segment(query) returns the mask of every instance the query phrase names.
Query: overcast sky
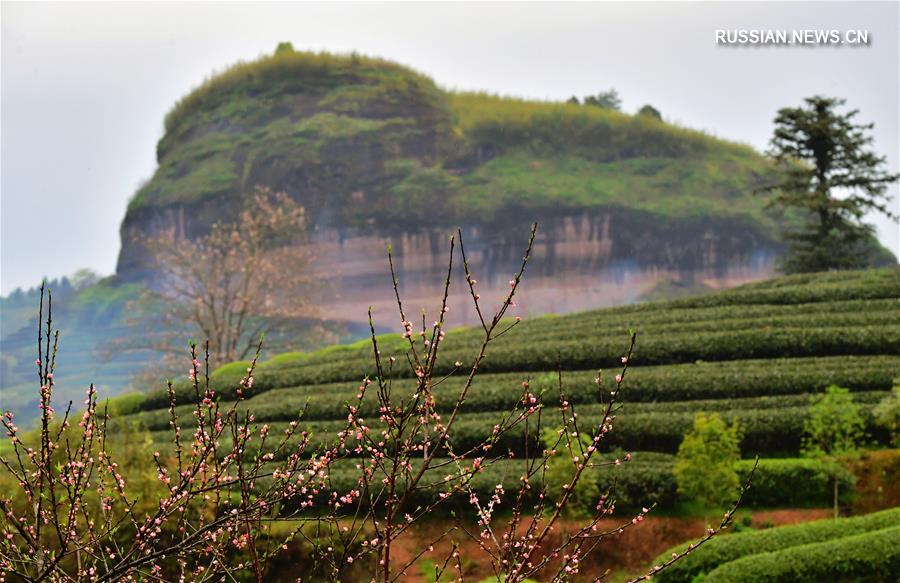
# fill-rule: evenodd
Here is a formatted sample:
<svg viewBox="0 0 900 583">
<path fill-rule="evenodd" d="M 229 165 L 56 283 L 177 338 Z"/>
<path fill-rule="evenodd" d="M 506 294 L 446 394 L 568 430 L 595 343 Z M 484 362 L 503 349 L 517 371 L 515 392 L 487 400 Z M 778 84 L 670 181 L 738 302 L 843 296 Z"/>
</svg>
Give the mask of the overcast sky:
<svg viewBox="0 0 900 583">
<path fill-rule="evenodd" d="M 38 284 L 42 276 L 59 277 L 86 266 L 105 274 L 113 272 L 120 243 L 118 228 L 131 194 L 155 169 L 155 144 L 162 134 L 162 117 L 175 101 L 215 70 L 271 52 L 279 41 L 292 41 L 294 48 L 365 53 L 395 60 L 429 74 L 443 87 L 555 100 L 617 88 L 628 112 L 648 102 L 661 110 L 667 120 L 765 149 L 776 110 L 816 93 L 846 97 L 863 120 L 876 122 L 876 150 L 887 156 L 892 169 L 898 168 L 898 32 L 900 17 L 897 2 L 769 3 L 720 2 L 500 4 L 104 3 L 3 3 L 2 9 L 2 106 L 0 124 L 0 291 Z M 868 29 L 870 45 L 863 47 L 728 47 L 715 45 L 715 29 Z M 879 238 L 897 253 L 898 227 L 879 219 Z"/>
</svg>

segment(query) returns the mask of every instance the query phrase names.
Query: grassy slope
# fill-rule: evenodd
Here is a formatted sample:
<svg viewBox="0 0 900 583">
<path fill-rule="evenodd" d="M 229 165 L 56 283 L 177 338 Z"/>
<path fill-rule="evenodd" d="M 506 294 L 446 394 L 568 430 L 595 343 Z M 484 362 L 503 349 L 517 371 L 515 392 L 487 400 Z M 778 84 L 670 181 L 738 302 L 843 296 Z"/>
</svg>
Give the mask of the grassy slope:
<svg viewBox="0 0 900 583">
<path fill-rule="evenodd" d="M 149 183 L 139 190 L 128 207 L 131 215 L 156 207 L 219 198 L 233 199 L 252 187 L 262 161 L 304 169 L 331 202 L 341 203 L 355 188 L 367 191 L 366 199 L 339 216 L 347 224 L 361 224 L 371 217 L 378 223 L 419 220 L 428 213 L 447 223 L 486 220 L 520 209 L 562 210 L 619 207 L 640 209 L 660 216 L 685 218 L 718 216 L 744 219 L 769 233 L 773 223 L 763 215 L 763 202 L 751 194 L 771 170 L 754 150 L 643 116 L 633 116 L 589 106 L 511 99 L 476 93 L 449 93 L 438 89 L 430 79 L 392 63 L 376 59 L 308 53 L 286 53 L 235 66 L 211 78 L 180 101 L 166 117 L 166 134 L 158 146 L 159 169 Z M 343 152 L 363 152 L 354 166 L 341 166 Z M 276 173 L 267 177 L 275 184 L 285 177 Z"/>
<path fill-rule="evenodd" d="M 782 278 L 703 297 L 527 320 L 493 344 L 457 426 L 458 444 L 476 442 L 501 414 L 518 400 L 522 378 L 531 377 L 533 387 L 547 390 L 547 402 L 554 403 L 556 355 L 560 353 L 569 397 L 588 424 L 599 412 L 598 395 L 592 381 L 597 367 L 614 367 L 631 326 L 639 330 L 636 355 L 625 393 L 626 407 L 606 446 L 672 453 L 698 410 L 716 411 L 744 425 L 746 453 L 795 454 L 809 397 L 833 382 L 851 388 L 867 419 L 874 404 L 887 394 L 900 366 L 900 270 L 881 270 Z M 366 341 L 307 354 L 287 354 L 262 364 L 255 375 L 254 394 L 246 404 L 260 420 L 281 427 L 308 406 L 306 425 L 324 439 L 338 431 L 347 412 L 342 405 L 353 398 L 359 380 L 372 372 L 370 345 Z M 477 329 L 450 330 L 437 369 L 451 371 L 453 360 L 470 361 L 477 342 Z M 128 407 L 150 430 L 166 429 L 165 396 L 159 392 L 132 399 Z M 229 400 L 245 363 L 236 363 L 217 370 L 214 377 L 217 393 Z M 459 381 L 452 377 L 435 391 L 439 410 L 451 407 Z M 379 338 L 383 358 L 393 353 L 403 362 L 403 339 L 391 334 Z M 511 435 L 499 449 L 522 449 L 521 436 Z M 189 387 L 183 383 L 176 387 L 182 403 L 190 397 Z M 885 439 L 875 427 L 869 427 L 876 439 Z M 398 380 L 398 391 L 411 381 Z"/>
</svg>

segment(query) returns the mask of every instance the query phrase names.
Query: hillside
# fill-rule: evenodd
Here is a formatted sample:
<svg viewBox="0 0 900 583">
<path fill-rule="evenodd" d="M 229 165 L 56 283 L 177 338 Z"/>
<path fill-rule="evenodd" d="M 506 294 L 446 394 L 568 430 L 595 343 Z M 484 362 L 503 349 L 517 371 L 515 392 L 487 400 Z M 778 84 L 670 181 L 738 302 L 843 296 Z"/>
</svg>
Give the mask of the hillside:
<svg viewBox="0 0 900 583">
<path fill-rule="evenodd" d="M 443 262 L 440 242 L 449 229 L 461 226 L 467 231 L 476 262 L 490 266 L 489 273 L 504 272 L 513 248 L 521 245 L 522 227 L 539 218 L 543 227 L 534 253 L 543 266 L 532 280 L 530 310 L 541 313 L 569 311 L 631 301 L 664 279 L 704 282 L 712 287 L 728 286 L 769 274 L 777 251 L 775 223 L 763 212 L 764 200 L 752 194 L 772 171 L 765 159 L 748 147 L 668 124 L 647 115 L 631 115 L 587 105 L 518 100 L 485 94 L 445 92 L 429 78 L 392 62 L 355 55 L 345 56 L 288 51 L 234 66 L 212 77 L 177 103 L 165 119 L 165 134 L 157 146 L 159 169 L 131 200 L 121 230 L 123 243 L 117 270 L 126 280 L 146 276 L 151 264 L 134 236 L 172 229 L 191 238 L 205 232 L 214 221 L 231 219 L 256 184 L 285 191 L 305 206 L 313 222 L 319 274 L 331 286 L 324 301 L 340 318 L 361 320 L 369 297 L 382 297 L 384 242 L 392 240 L 404 274 L 428 281 Z M 411 292 L 417 299 L 431 292 L 423 289 Z"/>
<path fill-rule="evenodd" d="M 496 421 L 520 399 L 522 379 L 530 379 L 532 391 L 546 390 L 545 403 L 557 403 L 555 363 L 559 354 L 568 400 L 577 406 L 583 428 L 598 420 L 603 395 L 593 382 L 597 368 L 615 367 L 626 343 L 629 328 L 636 328 L 639 340 L 624 392 L 625 407 L 617 417 L 615 428 L 602 443 L 606 450 L 635 451 L 635 462 L 618 473 L 625 500 L 635 502 L 641 494 L 666 504 L 677 498 L 671 468 L 673 454 L 698 411 L 716 412 L 743 427 L 743 454 L 787 459 L 764 459 L 750 503 L 769 505 L 827 505 L 830 483 L 820 468 L 808 460 L 795 460 L 811 397 L 833 383 L 849 388 L 867 423 L 867 430 L 874 443 L 887 443 L 888 435 L 872 421 L 871 408 L 888 394 L 900 372 L 900 270 L 890 269 L 780 278 L 698 298 L 649 303 L 562 316 L 527 319 L 493 344 L 454 428 L 454 446 L 463 451 L 481 441 Z M 251 397 L 240 406 L 253 412 L 257 421 L 281 430 L 306 408 L 301 427 L 312 432 L 314 443 L 326 443 L 344 426 L 347 402 L 353 401 L 361 378 L 374 372 L 369 342 L 363 341 L 307 354 L 282 354 L 258 367 Z M 161 448 L 165 446 L 169 418 L 165 391 L 122 397 L 116 406 L 150 431 Z M 449 331 L 435 375 L 452 372 L 454 361 L 471 362 L 480 331 L 466 328 Z M 231 400 L 247 363 L 237 363 L 217 369 L 212 380 L 221 400 Z M 452 375 L 434 390 L 439 411 L 450 411 L 462 379 Z M 520 429 L 503 435 L 497 453 L 538 451 L 538 443 L 524 443 Z M 395 355 L 403 363 L 405 341 L 394 333 L 378 337 L 383 359 Z M 190 417 L 192 390 L 185 380 L 176 384 L 179 417 Z M 481 485 L 489 489 L 506 475 L 502 463 L 491 466 Z M 371 398 L 361 406 L 360 415 L 377 419 L 377 399 Z M 411 381 L 395 380 L 394 391 L 403 391 Z"/>
<path fill-rule="evenodd" d="M 60 350 L 58 357 L 59 398 L 63 401 L 72 400 L 80 402 L 85 389 L 93 382 L 103 392 L 118 394 L 128 387 L 133 375 L 149 362 L 160 357 L 151 350 L 125 350 L 132 331 L 128 324 L 128 303 L 139 299 L 140 286 L 107 279 L 77 290 L 49 286 L 54 295 L 53 318 L 60 331 Z M 0 340 L 0 411 L 13 410 L 22 424 L 26 424 L 40 413 L 37 408 L 39 398 L 35 383 L 35 338 L 39 300 L 37 289 L 21 296 L 0 299 L 0 318 L 3 322 Z"/>
</svg>

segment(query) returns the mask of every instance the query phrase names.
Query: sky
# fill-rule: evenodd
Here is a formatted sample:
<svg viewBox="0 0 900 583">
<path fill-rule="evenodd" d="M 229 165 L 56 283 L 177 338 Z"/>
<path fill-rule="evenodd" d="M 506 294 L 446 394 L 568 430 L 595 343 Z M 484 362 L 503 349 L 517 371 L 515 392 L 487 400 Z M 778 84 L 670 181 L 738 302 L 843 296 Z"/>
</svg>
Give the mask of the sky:
<svg viewBox="0 0 900 583">
<path fill-rule="evenodd" d="M 296 49 L 360 53 L 392 59 L 430 75 L 442 87 L 558 101 L 615 88 L 623 99 L 623 109 L 632 113 L 647 102 L 661 111 L 665 120 L 766 149 L 777 109 L 801 104 L 803 98 L 817 93 L 842 97 L 861 112 L 859 120 L 875 122 L 874 147 L 896 172 L 900 158 L 900 96 L 898 92 L 900 10 L 897 2 L 817 2 L 377 3 L 4 3 L 0 4 L 0 294 L 87 267 L 105 275 L 113 272 L 120 244 L 118 228 L 131 195 L 155 170 L 155 150 L 165 113 L 180 98 L 213 72 L 272 51 L 280 41 L 291 41 Z M 725 46 L 715 44 L 716 29 L 817 29 L 868 30 L 868 46 Z M 882 243 L 900 253 L 900 231 L 895 223 L 873 217 Z M 892 188 L 893 206 L 900 211 L 897 188 Z"/>
</svg>

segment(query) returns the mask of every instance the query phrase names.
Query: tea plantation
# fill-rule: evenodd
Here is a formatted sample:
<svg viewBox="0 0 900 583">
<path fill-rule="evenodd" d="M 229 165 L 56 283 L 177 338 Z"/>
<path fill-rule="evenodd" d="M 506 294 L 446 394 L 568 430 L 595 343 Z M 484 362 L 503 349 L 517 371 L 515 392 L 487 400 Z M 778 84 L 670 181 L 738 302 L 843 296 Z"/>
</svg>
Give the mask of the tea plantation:
<svg viewBox="0 0 900 583">
<path fill-rule="evenodd" d="M 812 396 L 833 384 L 849 388 L 865 420 L 871 445 L 887 444 L 889 436 L 873 422 L 872 408 L 887 395 L 900 372 L 900 270 L 886 269 L 785 277 L 696 298 L 639 304 L 561 316 L 527 318 L 492 344 L 453 430 L 454 447 L 461 452 L 479 443 L 520 397 L 522 380 L 529 379 L 532 390 L 543 391 L 546 405 L 558 404 L 556 362 L 560 363 L 567 399 L 576 406 L 582 428 L 599 421 L 608 387 L 599 392 L 594 380 L 598 369 L 616 366 L 627 345 L 629 329 L 637 330 L 637 345 L 623 392 L 625 403 L 603 445 L 608 451 L 632 451 L 634 461 L 603 473 L 607 484 L 615 477 L 622 502 L 637 504 L 651 499 L 666 504 L 676 499 L 672 457 L 698 411 L 718 412 L 728 421 L 736 421 L 743 430 L 742 449 L 745 457 L 763 456 L 749 504 L 768 506 L 828 505 L 830 482 L 815 462 L 798 458 L 803 425 Z M 346 404 L 355 398 L 360 380 L 374 372 L 370 340 L 308 354 L 285 354 L 258 366 L 251 397 L 240 406 L 252 411 L 257 421 L 282 430 L 305 409 L 302 427 L 312 432 L 314 443 L 328 443 L 346 422 Z M 162 449 L 169 438 L 166 390 L 114 398 L 113 408 L 150 430 Z M 480 327 L 448 331 L 436 374 L 452 373 L 455 361 L 470 362 L 480 342 Z M 233 363 L 213 372 L 213 384 L 221 400 L 231 400 L 248 363 Z M 498 459 L 475 481 L 476 488 L 488 490 L 505 479 L 513 485 L 517 472 L 506 470 L 507 460 Z M 526 444 L 521 431 L 504 434 L 492 453 L 522 455 L 539 449 L 536 439 Z M 451 411 L 463 379 L 453 375 L 434 389 L 438 410 Z M 403 363 L 407 342 L 397 333 L 379 336 L 382 359 L 394 354 Z M 180 418 L 190 418 L 192 390 L 186 380 L 175 383 Z M 409 371 L 397 366 L 394 394 L 406 394 L 413 386 Z M 367 398 L 360 413 L 378 428 L 375 398 Z M 335 469 L 334 479 L 352 481 L 351 472 Z"/>
</svg>

